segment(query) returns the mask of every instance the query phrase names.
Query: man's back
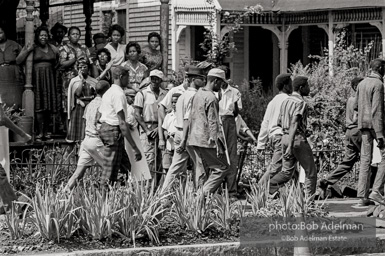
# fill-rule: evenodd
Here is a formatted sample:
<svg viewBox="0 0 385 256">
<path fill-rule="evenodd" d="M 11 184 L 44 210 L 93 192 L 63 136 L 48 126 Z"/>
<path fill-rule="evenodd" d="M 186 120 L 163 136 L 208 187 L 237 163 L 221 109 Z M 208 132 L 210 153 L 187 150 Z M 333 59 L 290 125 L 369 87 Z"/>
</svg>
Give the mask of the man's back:
<svg viewBox="0 0 385 256">
<path fill-rule="evenodd" d="M 204 147 L 209 148 L 215 148 L 216 146 L 215 142 L 218 136 L 219 130 L 218 121 L 219 123 L 219 117 L 218 113 L 219 109 L 218 101 L 213 92 L 205 88 L 201 88 L 195 95 L 192 101 L 191 112 L 189 117 L 190 119 L 190 132 L 188 144 L 192 146 Z"/>
<path fill-rule="evenodd" d="M 355 107 L 358 108 L 358 129 L 374 129 L 377 135 L 382 135 L 383 131 L 384 111 L 384 89 L 382 79 L 378 74 L 372 73 L 359 84 L 357 90 L 356 102 Z"/>
</svg>

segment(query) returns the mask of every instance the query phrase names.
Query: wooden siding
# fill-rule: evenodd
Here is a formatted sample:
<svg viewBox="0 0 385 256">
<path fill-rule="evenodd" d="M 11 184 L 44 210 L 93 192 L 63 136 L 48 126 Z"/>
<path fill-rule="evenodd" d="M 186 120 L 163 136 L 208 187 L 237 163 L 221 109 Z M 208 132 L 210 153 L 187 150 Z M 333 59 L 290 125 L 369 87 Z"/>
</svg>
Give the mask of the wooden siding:
<svg viewBox="0 0 385 256">
<path fill-rule="evenodd" d="M 65 5 L 64 12 L 64 25 L 68 28 L 72 26 L 76 26 L 80 28 L 81 32 L 80 44 L 84 44 L 85 42 L 85 16 L 83 13 L 83 5 L 81 4 L 76 4 L 78 5 L 66 6 Z M 98 8 L 95 8 L 94 13 L 92 17 L 92 21 L 91 25 L 93 29 L 92 28 L 92 33 L 94 34 L 99 32 L 101 28 L 100 23 L 100 13 Z"/>
<path fill-rule="evenodd" d="M 185 62 L 189 60 L 189 55 L 186 51 L 186 43 L 187 45 L 186 36 L 186 29 L 184 29 L 181 33 L 179 39 L 178 43 L 177 41 L 179 53 L 179 59 L 175 60 L 177 61 L 177 68 L 179 68 L 184 65 Z M 190 41 L 189 43 L 191 43 Z"/>
<path fill-rule="evenodd" d="M 234 34 L 234 42 L 237 49 L 237 50 L 233 55 L 233 70 L 231 70 L 233 82 L 237 85 L 242 85 L 244 79 L 250 79 L 245 77 L 245 68 L 244 58 L 245 54 L 244 49 L 244 31 L 242 30 L 239 32 Z"/>
<path fill-rule="evenodd" d="M 147 38 L 148 34 L 152 32 L 156 32 L 160 33 L 160 0 L 129 0 L 128 11 L 129 26 L 128 30 L 129 35 L 129 41 L 133 41 L 137 42 L 142 46 L 147 45 Z M 171 4 L 170 6 L 169 28 L 168 52 L 169 50 L 168 61 L 168 69 L 171 71 L 172 67 L 171 36 L 172 38 L 171 31 L 172 26 L 171 21 L 171 13 L 172 15 Z"/>
</svg>

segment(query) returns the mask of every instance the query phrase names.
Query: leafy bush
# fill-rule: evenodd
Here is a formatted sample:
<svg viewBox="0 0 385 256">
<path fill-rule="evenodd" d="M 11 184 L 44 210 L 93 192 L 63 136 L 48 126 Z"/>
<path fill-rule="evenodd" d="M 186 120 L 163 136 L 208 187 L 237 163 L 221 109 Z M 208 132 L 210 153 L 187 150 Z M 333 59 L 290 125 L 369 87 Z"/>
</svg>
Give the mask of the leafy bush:
<svg viewBox="0 0 385 256">
<path fill-rule="evenodd" d="M 333 56 L 332 66 L 334 75 L 329 76 L 329 55 L 325 49 L 325 56 L 309 56 L 315 61 L 305 67 L 299 62 L 292 65 L 290 70 L 293 76 L 303 75 L 308 77 L 311 88 L 311 94 L 307 101 L 310 105 L 310 109 L 308 123 L 308 127 L 313 133 L 310 139 L 313 144 L 313 149 L 335 149 L 342 148 L 345 128 L 345 111 L 347 99 L 353 94 L 350 84 L 352 79 L 359 76 L 363 77 L 367 75 L 369 68 L 370 58 L 373 41 L 363 49 L 359 49 L 346 43 L 346 31 L 342 30 L 336 37 L 336 41 Z"/>
<path fill-rule="evenodd" d="M 239 87 L 242 97 L 242 103 L 243 107 L 240 113 L 242 117 L 247 124 L 249 128 L 255 131 L 259 130 L 268 104 L 273 97 L 271 94 L 265 93 L 263 89 L 261 80 L 257 79 L 253 79 L 251 82 L 244 80 L 242 85 Z M 250 82 L 253 85 L 250 89 Z"/>
<path fill-rule="evenodd" d="M 71 237 L 78 227 L 78 223 L 76 219 L 75 212 L 78 208 L 75 208 L 73 193 L 68 194 L 64 193 L 64 189 L 62 186 L 57 193 L 50 187 L 43 186 L 41 187 L 37 184 L 35 195 L 32 200 L 32 204 L 34 212 L 34 222 L 39 232 L 40 236 L 46 239 L 59 241 L 61 237 Z"/>
</svg>

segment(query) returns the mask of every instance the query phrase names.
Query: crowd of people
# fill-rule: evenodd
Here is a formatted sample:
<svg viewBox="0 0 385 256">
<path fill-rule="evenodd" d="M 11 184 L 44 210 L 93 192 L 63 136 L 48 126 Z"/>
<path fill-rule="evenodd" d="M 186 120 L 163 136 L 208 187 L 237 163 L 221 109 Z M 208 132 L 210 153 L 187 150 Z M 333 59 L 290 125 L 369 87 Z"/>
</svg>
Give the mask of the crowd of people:
<svg viewBox="0 0 385 256">
<path fill-rule="evenodd" d="M 384 85 L 383 78 L 385 74 L 385 60 L 377 59 L 370 62 L 371 73 L 365 78 L 357 77 L 351 80 L 351 88 L 356 92 L 355 96 L 347 99 L 346 114 L 345 155 L 338 167 L 326 177 L 318 181 L 319 190 L 317 192 L 317 171 L 312 151 L 308 141 L 307 121 L 309 108 L 303 97 L 308 96 L 310 92 L 308 78 L 300 76 L 291 79 L 291 74 L 281 74 L 276 79 L 276 85 L 280 93 L 268 104 L 258 138 L 257 149 L 261 150 L 265 149 L 267 143 L 271 144 L 273 151 L 271 165 L 260 180 L 258 185 L 269 184 L 269 192 L 274 197 L 279 194 L 279 188 L 283 186 L 292 178 L 297 178 L 296 165 L 297 161 L 305 171 L 305 190 L 308 200 L 312 201 L 315 197 L 324 195 L 328 187 L 333 185 L 353 169 L 354 164 L 360 159 L 359 177 L 357 189 L 357 196 L 361 200 L 353 207 L 364 208 L 376 203 L 385 205 L 384 191 L 385 175 L 384 106 Z M 373 172 L 371 167 L 374 148 L 374 141 L 376 141 L 381 157 L 377 172 Z M 371 188 L 371 175 L 375 177 Z"/>
<path fill-rule="evenodd" d="M 76 170 L 65 189 L 72 189 L 84 175 L 86 170 L 96 162 L 101 168 L 100 184 L 120 183 L 124 184 L 130 173 L 138 179 L 153 179 L 163 192 L 172 189 L 174 182 L 184 177 L 188 168 L 192 171 L 195 188 L 202 187 L 205 193 L 214 193 L 223 185 L 228 191 L 230 198 L 237 199 L 237 175 L 239 171 L 237 149 L 238 138 L 257 143 L 257 150 L 264 150 L 269 142 L 274 150 L 271 164 L 259 182 L 261 186 L 268 185 L 270 194 L 274 197 L 279 194 L 279 189 L 296 175 L 296 166 L 298 162 L 306 172 L 305 191 L 310 201 L 314 198 L 317 188 L 317 172 L 311 147 L 308 142 L 307 123 L 309 108 L 304 98 L 311 92 L 308 78 L 301 76 L 292 77 L 292 74 L 281 74 L 276 78 L 275 85 L 279 92 L 268 105 L 257 140 L 239 114 L 242 107 L 241 92 L 229 82 L 229 68 L 225 66 L 214 68 L 204 68 L 191 65 L 186 67 L 184 82 L 177 86 L 164 86 L 165 77 L 161 70 L 162 58 L 159 48 L 161 37 L 155 32 L 148 34 L 148 45 L 142 49 L 138 43 L 130 42 L 126 45 L 121 43 L 126 30 L 117 24 L 112 26 L 107 37 L 101 33 L 94 34 L 94 46 L 90 49 L 78 43 L 82 32 L 76 27 L 67 28 L 57 23 L 50 31 L 44 27 L 39 27 L 35 33 L 35 43 L 28 42 L 23 49 L 14 43 L 7 43 L 14 54 L 9 66 L 23 63 L 29 54 L 33 52 L 34 71 L 33 80 L 35 95 L 35 109 L 38 126 L 36 140 L 51 139 L 48 131 L 49 113 L 60 113 L 62 124 L 67 130 L 66 136 L 69 142 L 81 142 Z M 385 156 L 380 163 L 372 190 L 369 195 L 370 168 L 374 139 L 378 144 L 381 154 L 385 155 L 384 128 L 384 93 L 383 78 L 385 71 L 385 60 L 377 59 L 371 62 L 372 73 L 365 79 L 359 78 L 352 79 L 352 88 L 357 91 L 356 96 L 347 100 L 346 123 L 346 156 L 337 169 L 327 177 L 319 181 L 319 188 L 324 190 L 348 173 L 361 155 L 358 195 L 362 199 L 359 206 L 366 207 L 374 201 L 384 204 Z M 4 36 L 0 28 L 0 53 L 4 51 L 2 47 Z M 63 36 L 67 33 L 69 41 L 63 44 Z M 16 130 L 28 139 L 28 135 Z"/>
</svg>

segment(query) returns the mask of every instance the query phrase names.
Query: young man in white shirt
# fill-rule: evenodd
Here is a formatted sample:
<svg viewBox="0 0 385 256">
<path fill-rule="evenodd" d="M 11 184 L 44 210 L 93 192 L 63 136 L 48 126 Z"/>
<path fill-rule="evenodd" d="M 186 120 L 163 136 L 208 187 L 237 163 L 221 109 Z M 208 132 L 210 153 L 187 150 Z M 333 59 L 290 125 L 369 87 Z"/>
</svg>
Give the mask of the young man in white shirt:
<svg viewBox="0 0 385 256">
<path fill-rule="evenodd" d="M 226 142 L 228 152 L 230 160 L 230 168 L 225 176 L 225 180 L 230 197 L 236 197 L 237 191 L 237 185 L 236 181 L 237 173 L 238 160 L 237 151 L 237 135 L 236 124 L 235 119 L 242 108 L 241 94 L 238 89 L 230 85 L 226 82 L 227 83 L 222 83 L 222 87 L 219 93 L 219 113 L 223 127 L 224 134 Z M 226 73 L 226 79 L 229 79 L 228 75 L 229 71 L 227 68 L 223 68 Z"/>
<path fill-rule="evenodd" d="M 74 173 L 69 180 L 65 189 L 70 190 L 74 187 L 77 181 L 83 177 L 85 172 L 87 168 L 93 166 L 95 162 L 101 166 L 103 166 L 103 153 L 104 147 L 103 143 L 100 138 L 97 129 L 96 121 L 99 108 L 102 102 L 102 97 L 107 90 L 111 87 L 107 81 L 102 80 L 97 83 L 95 90 L 96 89 L 97 96 L 88 104 L 85 110 L 83 117 L 85 121 L 85 137 L 81 144 L 79 152 L 79 158 L 76 169 Z"/>
<path fill-rule="evenodd" d="M 281 74 L 277 76 L 275 82 L 275 86 L 278 88 L 279 92 L 269 103 L 266 110 L 263 120 L 258 138 L 257 150 L 264 150 L 267 143 L 271 143 L 273 150 L 273 154 L 270 166 L 266 171 L 262 178 L 260 179 L 259 184 L 265 183 L 282 169 L 282 148 L 281 141 L 283 133 L 281 128 L 278 124 L 278 119 L 280 112 L 281 106 L 284 100 L 287 99 L 292 92 L 292 83 L 291 74 Z"/>
<path fill-rule="evenodd" d="M 140 160 L 142 156 L 129 131 L 130 127 L 126 122 L 127 101 L 123 89 L 128 85 L 128 69 L 118 66 L 112 72 L 114 82 L 103 96 L 101 105 L 99 109 L 101 116 L 99 120 L 101 124 L 99 131 L 99 135 L 104 145 L 103 174 L 102 172 L 101 182 L 104 183 L 109 180 L 113 183 L 117 181 L 119 169 L 122 172 L 127 172 L 130 168 L 130 164 L 127 153 L 124 146 L 124 136 L 130 144 L 131 144 L 136 156 L 136 161 Z"/>
<path fill-rule="evenodd" d="M 176 129 L 176 114 L 175 116 L 176 104 L 178 100 L 178 98 L 182 95 L 179 93 L 174 93 L 172 96 L 172 111 L 167 114 L 164 119 L 164 121 L 162 127 L 164 132 L 164 136 L 167 141 L 166 142 L 166 148 L 163 152 L 162 166 L 165 173 L 167 173 L 167 172 L 171 165 L 174 152 L 175 148 L 174 141 L 174 137 L 177 130 Z"/>
</svg>

